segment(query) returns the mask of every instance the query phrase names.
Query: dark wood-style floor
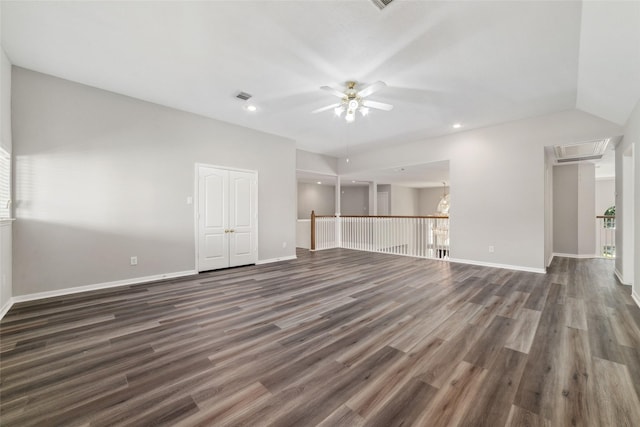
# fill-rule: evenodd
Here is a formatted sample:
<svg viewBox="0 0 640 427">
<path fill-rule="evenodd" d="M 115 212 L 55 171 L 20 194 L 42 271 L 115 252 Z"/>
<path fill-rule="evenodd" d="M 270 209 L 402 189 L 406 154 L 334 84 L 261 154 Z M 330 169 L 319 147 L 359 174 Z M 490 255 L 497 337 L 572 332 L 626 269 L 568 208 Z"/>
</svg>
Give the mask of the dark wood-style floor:
<svg viewBox="0 0 640 427">
<path fill-rule="evenodd" d="M 611 260 L 556 259 L 547 275 L 337 249 L 313 253 L 299 251 L 297 261 L 219 271 L 188 278 L 79 294 L 14 306 L 1 322 L 0 422 L 3 426 L 114 425 L 202 425 L 355 426 L 359 425 L 482 426 L 640 426 L 640 310 L 629 297 L 630 289 L 615 283 Z"/>
</svg>

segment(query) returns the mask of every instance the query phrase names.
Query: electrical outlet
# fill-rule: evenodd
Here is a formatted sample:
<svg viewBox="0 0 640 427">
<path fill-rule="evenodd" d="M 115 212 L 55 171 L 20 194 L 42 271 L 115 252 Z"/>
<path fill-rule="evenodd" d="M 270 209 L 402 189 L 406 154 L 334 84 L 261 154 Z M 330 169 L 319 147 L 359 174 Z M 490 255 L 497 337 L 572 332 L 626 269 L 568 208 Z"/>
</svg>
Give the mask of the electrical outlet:
<svg viewBox="0 0 640 427">
<path fill-rule="evenodd" d="M 488 248 L 488 252 L 490 253 L 494 253 L 495 249 L 494 246 L 490 245 Z"/>
<path fill-rule="evenodd" d="M 130 259 L 130 265 L 133 266 L 137 265 L 138 264 L 138 260 L 137 256 L 132 256 Z"/>
</svg>

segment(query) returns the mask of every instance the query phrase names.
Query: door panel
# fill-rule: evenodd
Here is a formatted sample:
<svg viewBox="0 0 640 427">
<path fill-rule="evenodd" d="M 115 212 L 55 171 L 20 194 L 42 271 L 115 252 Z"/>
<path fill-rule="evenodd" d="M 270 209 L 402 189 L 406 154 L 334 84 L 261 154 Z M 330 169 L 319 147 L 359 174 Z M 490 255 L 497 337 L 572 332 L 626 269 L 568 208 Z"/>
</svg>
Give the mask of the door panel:
<svg viewBox="0 0 640 427">
<path fill-rule="evenodd" d="M 198 238 L 199 244 L 198 257 L 198 270 L 203 271 L 229 267 L 228 234 L 224 232 L 228 223 L 228 172 L 202 166 L 199 168 L 198 191 Z"/>
<path fill-rule="evenodd" d="M 204 166 L 198 166 L 198 224 L 197 228 L 198 242 L 198 271 L 204 271 L 242 265 L 254 264 L 257 260 L 257 173 L 232 171 Z"/>
<path fill-rule="evenodd" d="M 255 173 L 233 171 L 229 171 L 230 190 L 229 199 L 229 214 L 230 218 L 229 227 L 234 232 L 230 233 L 230 241 L 229 245 L 230 255 L 230 266 L 235 266 L 252 264 L 257 261 L 257 250 L 255 246 L 256 238 L 256 177 Z"/>
</svg>

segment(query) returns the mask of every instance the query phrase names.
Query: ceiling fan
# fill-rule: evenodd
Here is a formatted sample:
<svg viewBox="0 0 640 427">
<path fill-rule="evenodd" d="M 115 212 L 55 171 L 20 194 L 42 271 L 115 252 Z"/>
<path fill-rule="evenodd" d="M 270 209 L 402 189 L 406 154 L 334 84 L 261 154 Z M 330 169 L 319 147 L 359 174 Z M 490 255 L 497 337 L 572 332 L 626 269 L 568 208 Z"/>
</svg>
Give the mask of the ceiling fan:
<svg viewBox="0 0 640 427">
<path fill-rule="evenodd" d="M 337 97 L 342 98 L 340 102 L 314 110 L 312 113 L 317 113 L 333 109 L 335 114 L 340 117 L 346 111 L 345 120 L 350 123 L 355 120 L 356 111 L 359 111 L 364 117 L 368 114 L 370 108 L 388 111 L 393 110 L 393 105 L 364 99 L 382 88 L 386 87 L 385 83 L 381 81 L 376 82 L 356 90 L 357 82 L 353 81 L 347 81 L 345 89 L 341 91 L 337 89 L 327 86 L 322 86 L 321 89 L 326 91 Z"/>
</svg>

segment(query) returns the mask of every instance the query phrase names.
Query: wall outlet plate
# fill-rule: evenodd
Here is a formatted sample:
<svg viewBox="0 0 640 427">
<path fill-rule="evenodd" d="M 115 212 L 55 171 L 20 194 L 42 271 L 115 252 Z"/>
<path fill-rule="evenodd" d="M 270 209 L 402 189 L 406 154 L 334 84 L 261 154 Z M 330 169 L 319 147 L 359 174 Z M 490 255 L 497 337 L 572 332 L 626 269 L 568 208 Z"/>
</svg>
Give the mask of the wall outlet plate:
<svg viewBox="0 0 640 427">
<path fill-rule="evenodd" d="M 130 265 L 134 266 L 138 264 L 138 261 L 137 256 L 132 256 L 130 259 Z"/>
</svg>

